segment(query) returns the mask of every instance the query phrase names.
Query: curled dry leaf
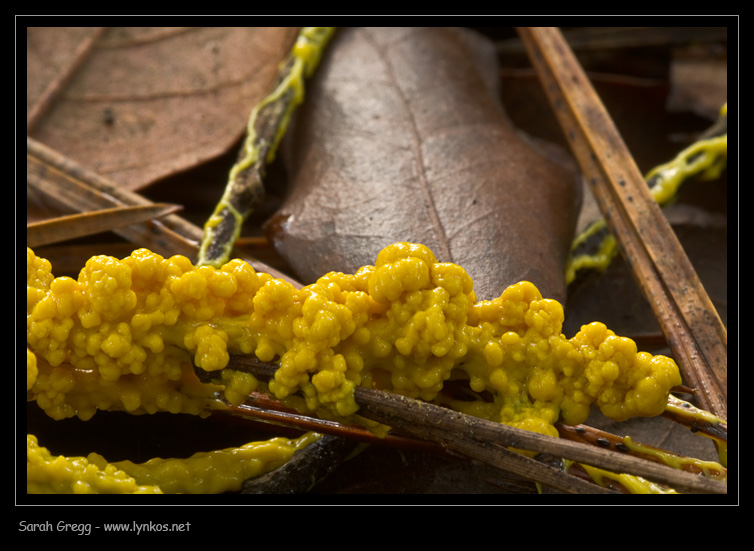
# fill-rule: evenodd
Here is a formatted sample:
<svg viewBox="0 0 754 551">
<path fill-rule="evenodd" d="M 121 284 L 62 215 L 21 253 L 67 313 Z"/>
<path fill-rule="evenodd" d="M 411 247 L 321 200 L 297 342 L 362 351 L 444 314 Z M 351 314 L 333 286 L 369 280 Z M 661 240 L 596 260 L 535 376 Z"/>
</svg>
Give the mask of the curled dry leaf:
<svg viewBox="0 0 754 551">
<path fill-rule="evenodd" d="M 577 173 L 553 160 L 513 127 L 499 102 L 498 77 L 494 48 L 484 37 L 458 29 L 361 29 L 339 29 L 311 84 L 287 143 L 288 197 L 266 227 L 277 248 L 305 283 L 331 270 L 350 272 L 373 262 L 384 245 L 401 240 L 426 244 L 443 261 L 458 263 L 469 272 L 479 299 L 494 299 L 511 283 L 527 279 L 539 287 L 544 296 L 565 298 L 564 265 L 580 202 Z"/>
<path fill-rule="evenodd" d="M 130 190 L 140 189 L 161 178 L 187 169 L 227 152 L 243 135 L 251 108 L 267 93 L 277 75 L 277 67 L 295 39 L 297 28 L 235 27 L 231 28 L 112 28 L 104 30 L 89 28 L 27 28 L 27 123 L 30 136 Z"/>
</svg>

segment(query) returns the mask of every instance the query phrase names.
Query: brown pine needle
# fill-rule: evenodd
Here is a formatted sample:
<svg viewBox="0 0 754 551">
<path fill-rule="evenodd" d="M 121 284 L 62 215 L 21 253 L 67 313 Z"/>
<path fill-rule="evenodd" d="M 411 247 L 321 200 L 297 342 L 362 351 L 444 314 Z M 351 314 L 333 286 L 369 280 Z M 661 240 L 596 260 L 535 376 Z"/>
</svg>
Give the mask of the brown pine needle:
<svg viewBox="0 0 754 551">
<path fill-rule="evenodd" d="M 311 431 L 346 438 L 364 443 L 388 445 L 408 449 L 413 449 L 425 451 L 441 451 L 440 447 L 434 443 L 392 434 L 381 437 L 362 427 L 344 424 L 298 413 L 285 406 L 281 403 L 267 396 L 252 394 L 248 400 L 239 406 L 228 405 L 226 410 L 219 410 L 218 414 L 226 414 L 248 420 L 275 424 L 303 431 Z"/>
<path fill-rule="evenodd" d="M 32 247 L 57 243 L 71 239 L 100 233 L 163 217 L 181 210 L 182 206 L 160 203 L 148 205 L 128 206 L 105 209 L 58 217 L 51 219 L 27 224 L 26 233 L 26 240 L 27 246 Z"/>
<path fill-rule="evenodd" d="M 149 199 L 118 186 L 106 178 L 80 165 L 71 159 L 27 136 L 27 186 L 47 197 L 67 207 L 80 212 L 125 206 L 154 205 Z M 177 254 L 196 259 L 203 233 L 202 229 L 174 213 L 148 224 L 144 224 L 116 229 L 115 233 L 133 243 L 150 248 L 155 252 L 171 256 Z M 301 285 L 282 272 L 254 259 L 245 258 L 254 268 L 290 282 L 297 287 Z"/>
<path fill-rule="evenodd" d="M 579 63 L 558 29 L 549 27 L 525 27 L 518 30 L 571 148 L 596 198 L 603 216 L 607 222 L 653 311 L 688 384 L 699 390 L 698 398 L 702 408 L 723 419 L 727 419 L 727 332 L 668 221 L 651 195 L 644 179 L 609 115 Z"/>
<path fill-rule="evenodd" d="M 610 450 L 616 453 L 631 455 L 659 463 L 668 464 L 673 463 L 680 469 L 695 474 L 705 474 L 710 477 L 724 480 L 727 475 L 727 469 L 721 465 L 708 461 L 702 461 L 694 458 L 682 456 L 653 446 L 629 441 L 625 438 L 585 425 L 570 426 L 559 423 L 556 426 L 561 437 L 572 441 L 588 443 L 606 450 Z"/>
<path fill-rule="evenodd" d="M 662 415 L 688 428 L 693 432 L 701 433 L 709 437 L 723 442 L 727 442 L 727 422 L 718 418 L 710 413 L 697 408 L 688 402 L 683 401 L 671 395 L 668 401 L 668 406 Z"/>
<path fill-rule="evenodd" d="M 439 443 L 447 449 L 479 460 L 519 475 L 568 492 L 599 492 L 594 486 L 585 486 L 583 481 L 509 449 L 513 448 L 549 454 L 616 472 L 632 474 L 690 493 L 727 493 L 727 485 L 716 480 L 707 479 L 639 458 L 619 454 L 577 442 L 571 442 L 467 415 L 439 406 L 399 395 L 356 386 L 355 395 L 360 415 L 391 427 L 403 434 Z M 232 355 L 227 368 L 246 371 L 263 380 L 273 377 L 278 366 L 262 362 L 251 356 Z"/>
<path fill-rule="evenodd" d="M 239 406 L 230 406 L 217 414 L 227 414 L 253 422 L 271 423 L 304 431 L 309 430 L 371 444 L 385 445 L 431 452 L 442 452 L 447 451 L 441 443 L 392 433 L 381 437 L 361 427 L 320 419 L 313 416 L 301 414 L 287 407 L 275 399 L 263 394 L 252 393 L 247 401 Z M 727 469 L 710 461 L 701 461 L 691 457 L 685 457 L 663 449 L 636 442 L 626 442 L 625 438 L 585 425 L 571 426 L 558 423 L 556 426 L 562 439 L 583 443 L 616 453 L 620 453 L 671 466 L 677 469 L 695 474 L 703 474 L 711 478 L 723 481 L 727 478 Z M 570 474 L 578 476 L 589 481 L 593 480 L 585 471 L 570 470 Z M 266 378 L 273 371 L 272 367 L 257 367 L 256 374 L 263 373 Z M 212 378 L 209 374 L 197 368 L 197 374 L 205 379 Z M 714 434 L 715 428 L 710 432 L 699 426 L 695 426 L 695 430 Z"/>
</svg>

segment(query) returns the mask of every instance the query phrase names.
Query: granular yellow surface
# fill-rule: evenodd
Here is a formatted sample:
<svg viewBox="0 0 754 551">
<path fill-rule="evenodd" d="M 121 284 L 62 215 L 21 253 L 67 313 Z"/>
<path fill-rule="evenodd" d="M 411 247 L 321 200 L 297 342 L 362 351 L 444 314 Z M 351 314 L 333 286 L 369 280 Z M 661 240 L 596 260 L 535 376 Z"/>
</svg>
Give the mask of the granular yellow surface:
<svg viewBox="0 0 754 551">
<path fill-rule="evenodd" d="M 330 272 L 302 290 L 254 269 L 247 263 L 234 259 L 220 268 L 208 266 L 194 267 L 184 256 L 165 258 L 142 248 L 123 260 L 102 256 L 90 258 L 76 280 L 66 277 L 52 278 L 50 264 L 27 248 L 27 396 L 55 420 L 73 416 L 88 419 L 99 409 L 146 413 L 165 411 L 204 415 L 222 406 L 217 393 L 236 405 L 262 384 L 249 375 L 220 373 L 216 384 L 201 384 L 193 371 L 193 364 L 209 372 L 223 370 L 232 353 L 256 355 L 260 360 L 280 364 L 266 390 L 286 404 L 330 418 L 353 419 L 358 410 L 352 390 L 359 384 L 447 405 L 468 413 L 556 437 L 555 421 L 573 424 L 584 422 L 592 404 L 613 420 L 657 415 L 665 411 L 669 390 L 682 381 L 674 360 L 637 351 L 634 341 L 616 335 L 600 322 L 588 324 L 570 339 L 561 334 L 564 312 L 559 302 L 542 297 L 535 285 L 523 281 L 507 287 L 497 299 L 477 302 L 471 279 L 461 266 L 439 262 L 426 246 L 398 242 L 380 251 L 374 266 L 365 266 L 353 274 Z M 465 380 L 468 396 L 463 399 L 447 397 L 440 393 L 447 380 Z"/>
</svg>

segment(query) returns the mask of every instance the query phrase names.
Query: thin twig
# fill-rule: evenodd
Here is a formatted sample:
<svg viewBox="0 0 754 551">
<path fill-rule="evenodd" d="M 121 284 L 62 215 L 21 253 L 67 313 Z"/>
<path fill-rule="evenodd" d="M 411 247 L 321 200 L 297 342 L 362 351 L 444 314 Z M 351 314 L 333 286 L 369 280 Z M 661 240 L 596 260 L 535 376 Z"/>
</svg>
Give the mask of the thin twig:
<svg viewBox="0 0 754 551">
<path fill-rule="evenodd" d="M 79 212 L 87 212 L 100 209 L 153 204 L 153 202 L 139 194 L 124 189 L 108 179 L 86 168 L 55 150 L 27 136 L 27 186 L 53 201 Z M 187 222 L 179 215 L 170 215 L 158 221 L 118 229 L 114 232 L 132 243 L 148 245 L 156 252 L 163 254 L 178 254 L 193 257 L 198 249 L 198 243 L 201 237 L 201 229 Z"/>
<path fill-rule="evenodd" d="M 578 52 L 586 52 L 593 51 L 601 54 L 606 50 L 655 47 L 670 47 L 691 44 L 722 42 L 727 41 L 727 29 L 723 27 L 604 27 L 588 27 L 567 29 L 563 33 L 571 48 Z M 513 38 L 501 41 L 497 45 L 497 50 L 500 55 L 509 55 L 523 53 L 523 46 L 519 40 Z"/>
<path fill-rule="evenodd" d="M 155 204 L 141 195 L 118 186 L 114 183 L 32 138 L 27 137 L 27 185 L 47 197 L 74 210 L 81 212 L 125 206 L 150 205 Z M 154 252 L 170 256 L 178 254 L 195 259 L 203 233 L 202 229 L 174 213 L 160 219 L 114 230 L 117 234 L 131 242 L 151 247 Z M 255 259 L 244 258 L 256 269 L 287 281 L 298 288 L 301 284 L 285 274 Z"/>
<path fill-rule="evenodd" d="M 701 406 L 724 420 L 727 416 L 727 332 L 672 229 L 651 195 L 643 178 L 608 113 L 567 43 L 557 28 L 539 28 L 527 27 L 518 29 L 573 152 L 595 196 L 605 219 L 616 237 L 637 281 L 648 300 L 689 385 L 700 390 L 699 398 Z"/>
<path fill-rule="evenodd" d="M 357 387 L 355 391 L 356 399 L 360 407 L 360 415 L 388 425 L 405 435 L 434 442 L 447 450 L 476 459 L 503 470 L 517 474 L 527 479 L 541 482 L 568 493 L 611 493 L 609 490 L 596 486 L 590 482 L 568 474 L 561 470 L 512 451 L 494 439 L 477 440 L 464 431 L 448 425 L 443 419 L 444 414 L 465 416 L 442 408 L 414 400 L 406 399 L 406 404 L 431 407 L 440 410 L 440 417 L 431 424 L 424 418 L 417 419 L 411 408 L 402 409 L 405 404 L 391 404 L 390 400 L 397 399 L 401 401 L 404 397 Z M 232 355 L 227 369 L 235 369 L 247 372 L 263 380 L 268 380 L 274 376 L 277 366 L 273 364 L 262 362 L 251 356 Z"/>
<path fill-rule="evenodd" d="M 513 448 L 558 456 L 615 472 L 633 474 L 661 484 L 665 484 L 681 491 L 696 493 L 727 493 L 727 486 L 715 480 L 705 479 L 663 465 L 578 443 L 551 437 L 456 412 L 443 407 L 395 394 L 357 387 L 355 391 L 355 399 L 360 408 L 359 415 L 387 425 L 403 433 L 437 442 L 449 449 L 483 461 L 520 475 L 566 491 L 584 491 L 583 486 L 572 479 L 553 472 L 552 468 L 508 449 Z M 262 362 L 250 356 L 232 355 L 227 368 L 246 371 L 263 380 L 273 377 L 278 366 Z"/>
<path fill-rule="evenodd" d="M 386 445 L 432 452 L 448 452 L 440 443 L 397 434 L 392 431 L 387 436 L 379 436 L 364 428 L 321 419 L 314 416 L 299 413 L 267 395 L 256 393 L 252 393 L 247 401 L 239 406 L 228 405 L 226 410 L 220 410 L 217 414 L 228 414 L 249 421 L 275 424 L 301 430 L 309 430 L 366 443 Z M 684 456 L 591 427 L 584 425 L 572 426 L 556 423 L 561 438 L 591 445 L 607 451 L 629 455 L 670 466 L 677 469 L 695 474 L 700 474 L 720 480 L 725 480 L 727 476 L 727 469 L 718 463 Z M 719 437 L 723 436 L 719 427 L 702 427 L 698 420 L 693 429 L 710 434 L 717 432 Z M 269 377 L 275 367 L 256 367 L 253 372 Z M 196 368 L 197 374 L 203 379 L 210 380 L 213 375 Z M 571 474 L 580 474 L 592 481 L 586 471 L 576 471 L 570 470 Z M 703 412 L 691 413 L 695 418 L 712 416 Z M 720 440 L 727 439 L 726 433 Z"/>
<path fill-rule="evenodd" d="M 344 438 L 370 444 L 377 444 L 424 451 L 441 451 L 440 446 L 436 443 L 394 434 L 380 436 L 363 427 L 345 424 L 295 412 L 281 403 L 268 397 L 251 395 L 249 399 L 239 406 L 227 405 L 226 409 L 217 411 L 216 415 L 230 415 L 241 419 L 274 424 L 304 431 L 310 431 Z"/>
<path fill-rule="evenodd" d="M 571 426 L 557 422 L 556 427 L 561 437 L 573 441 L 586 443 L 621 454 L 631 455 L 666 465 L 674 464 L 679 469 L 695 474 L 704 474 L 712 478 L 723 479 L 727 476 L 727 469 L 718 463 L 699 460 L 695 458 L 682 456 L 656 447 L 633 441 L 628 438 L 619 436 L 591 427 L 583 425 Z"/>
<path fill-rule="evenodd" d="M 708 412 L 698 409 L 690 403 L 679 399 L 671 395 L 668 402 L 668 406 L 662 415 L 688 428 L 693 432 L 701 433 L 715 440 L 719 440 L 726 443 L 728 439 L 727 426 L 727 421 L 719 418 Z"/>
<path fill-rule="evenodd" d="M 182 206 L 160 203 L 150 205 L 117 207 L 64 216 L 27 224 L 26 231 L 26 240 L 27 246 L 32 247 L 57 243 L 71 239 L 88 236 L 163 217 L 181 210 Z"/>
</svg>

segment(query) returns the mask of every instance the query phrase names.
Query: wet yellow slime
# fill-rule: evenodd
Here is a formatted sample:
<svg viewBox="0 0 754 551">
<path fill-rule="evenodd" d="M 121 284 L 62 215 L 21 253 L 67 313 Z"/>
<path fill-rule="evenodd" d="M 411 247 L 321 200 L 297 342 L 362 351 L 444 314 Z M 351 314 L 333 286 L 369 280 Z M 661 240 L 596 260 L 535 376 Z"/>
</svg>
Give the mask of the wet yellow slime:
<svg viewBox="0 0 754 551">
<path fill-rule="evenodd" d="M 569 340 L 562 334 L 563 308 L 557 301 L 544 298 L 531 282 L 517 282 L 492 301 L 477 301 L 470 276 L 459 265 L 439 262 L 426 246 L 399 242 L 380 251 L 374 266 L 365 266 L 353 274 L 332 272 L 301 289 L 253 269 L 248 263 L 234 259 L 220 268 L 193 265 L 185 256 L 166 258 L 141 248 L 122 260 L 106 256 L 91 257 L 76 279 L 52 276 L 50 264 L 27 248 L 27 396 L 55 420 L 73 416 L 88 419 L 99 409 L 146 413 L 165 411 L 204 415 L 222 406 L 218 392 L 235 405 L 263 384 L 247 374 L 223 372 L 231 353 L 254 354 L 262 361 L 279 363 L 279 368 L 265 390 L 289 405 L 330 418 L 358 420 L 353 391 L 358 384 L 448 405 L 467 413 L 556 437 L 555 421 L 573 424 L 584 422 L 593 404 L 613 420 L 662 414 L 671 388 L 682 381 L 674 360 L 638 351 L 634 341 L 616 335 L 600 322 L 588 324 Z M 466 381 L 468 397 L 461 400 L 440 394 L 449 379 Z M 193 365 L 218 374 L 217 384 L 201 384 L 193 372 Z"/>
</svg>

